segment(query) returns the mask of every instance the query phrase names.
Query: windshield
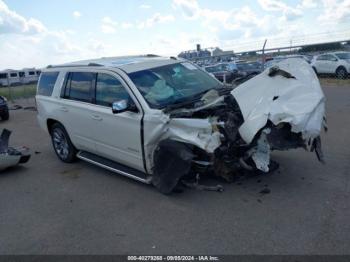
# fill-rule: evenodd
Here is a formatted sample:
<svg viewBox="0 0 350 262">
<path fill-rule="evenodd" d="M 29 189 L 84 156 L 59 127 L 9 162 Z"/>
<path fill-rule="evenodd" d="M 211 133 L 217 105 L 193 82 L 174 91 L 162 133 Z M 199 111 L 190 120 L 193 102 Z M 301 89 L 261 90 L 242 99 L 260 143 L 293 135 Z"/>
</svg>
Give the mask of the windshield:
<svg viewBox="0 0 350 262">
<path fill-rule="evenodd" d="M 149 104 L 151 108 L 162 108 L 173 104 L 185 102 L 200 98 L 205 93 L 211 89 L 220 87 L 222 84 L 209 75 L 188 62 L 173 64 L 154 68 L 140 71 L 128 74 L 130 78 Z"/>
<path fill-rule="evenodd" d="M 350 59 L 350 53 L 337 53 L 336 56 L 340 59 Z"/>
</svg>

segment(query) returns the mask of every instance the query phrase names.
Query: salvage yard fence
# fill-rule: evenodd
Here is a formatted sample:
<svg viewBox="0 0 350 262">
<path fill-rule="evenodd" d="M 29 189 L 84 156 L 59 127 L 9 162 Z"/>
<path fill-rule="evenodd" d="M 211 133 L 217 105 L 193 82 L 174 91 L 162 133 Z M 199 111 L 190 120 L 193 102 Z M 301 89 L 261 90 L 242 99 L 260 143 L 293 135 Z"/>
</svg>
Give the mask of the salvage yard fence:
<svg viewBox="0 0 350 262">
<path fill-rule="evenodd" d="M 10 105 L 31 106 L 35 106 L 35 100 L 36 88 L 36 84 L 26 84 L 28 85 L 7 86 L 6 87 L 0 86 L 0 96 L 6 97 Z"/>
<path fill-rule="evenodd" d="M 5 97 L 10 101 L 14 101 L 18 99 L 32 98 L 35 96 L 36 92 L 36 84 L 30 84 L 28 85 L 13 86 L 5 87 L 0 87 L 0 95 Z"/>
</svg>

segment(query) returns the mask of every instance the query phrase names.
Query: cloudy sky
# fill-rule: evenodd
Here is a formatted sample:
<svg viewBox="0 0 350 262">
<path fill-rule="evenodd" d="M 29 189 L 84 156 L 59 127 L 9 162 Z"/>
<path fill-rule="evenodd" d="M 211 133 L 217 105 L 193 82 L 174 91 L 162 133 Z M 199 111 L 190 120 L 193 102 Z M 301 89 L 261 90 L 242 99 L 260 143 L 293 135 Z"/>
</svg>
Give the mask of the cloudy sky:
<svg viewBox="0 0 350 262">
<path fill-rule="evenodd" d="M 287 46 L 291 43 L 298 43 L 350 39 L 350 0 L 251 0 L 243 1 L 221 0 L 101 0 L 97 1 L 75 0 L 50 1 L 46 0 L 0 0 L 0 69 L 9 68 L 38 67 L 70 61 L 107 56 L 154 53 L 164 55 L 177 55 L 181 50 L 194 49 L 197 42 L 204 47 L 219 46 L 226 50 L 246 51 L 261 47 L 265 38 L 268 38 L 268 47 Z"/>
</svg>

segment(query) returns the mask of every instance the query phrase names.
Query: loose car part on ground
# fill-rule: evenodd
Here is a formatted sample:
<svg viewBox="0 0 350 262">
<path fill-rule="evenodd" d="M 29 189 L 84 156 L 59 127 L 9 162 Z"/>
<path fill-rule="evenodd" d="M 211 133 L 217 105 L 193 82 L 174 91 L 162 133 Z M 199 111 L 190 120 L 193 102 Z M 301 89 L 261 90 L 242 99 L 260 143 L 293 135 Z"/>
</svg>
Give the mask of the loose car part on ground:
<svg viewBox="0 0 350 262">
<path fill-rule="evenodd" d="M 25 147 L 9 147 L 9 140 L 11 133 L 12 132 L 6 129 L 3 129 L 3 130 L 0 137 L 0 171 L 4 170 L 10 167 L 25 163 L 30 159 L 30 156 L 29 149 Z"/>
</svg>

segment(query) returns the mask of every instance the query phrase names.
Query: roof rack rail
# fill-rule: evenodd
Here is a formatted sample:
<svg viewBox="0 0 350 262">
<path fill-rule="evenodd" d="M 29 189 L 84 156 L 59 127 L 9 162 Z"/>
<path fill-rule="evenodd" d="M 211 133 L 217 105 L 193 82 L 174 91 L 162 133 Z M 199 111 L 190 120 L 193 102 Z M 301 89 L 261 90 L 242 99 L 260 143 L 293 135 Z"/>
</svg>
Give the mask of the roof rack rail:
<svg viewBox="0 0 350 262">
<path fill-rule="evenodd" d="M 102 64 L 94 63 L 89 63 L 88 66 L 104 66 Z"/>
<path fill-rule="evenodd" d="M 55 68 L 70 67 L 77 67 L 92 66 L 103 66 L 102 64 L 94 63 L 88 63 L 90 64 L 85 65 L 87 64 L 72 64 L 68 65 L 70 64 L 66 65 L 49 65 L 45 68 Z"/>
</svg>

